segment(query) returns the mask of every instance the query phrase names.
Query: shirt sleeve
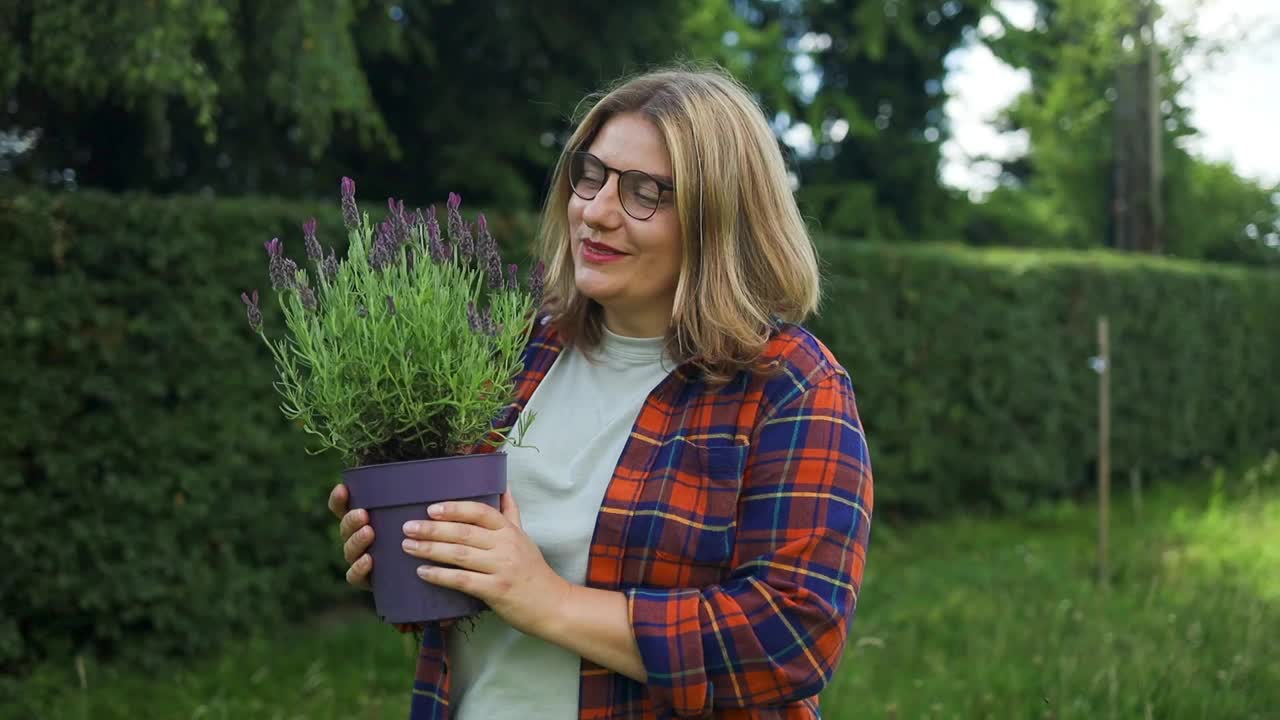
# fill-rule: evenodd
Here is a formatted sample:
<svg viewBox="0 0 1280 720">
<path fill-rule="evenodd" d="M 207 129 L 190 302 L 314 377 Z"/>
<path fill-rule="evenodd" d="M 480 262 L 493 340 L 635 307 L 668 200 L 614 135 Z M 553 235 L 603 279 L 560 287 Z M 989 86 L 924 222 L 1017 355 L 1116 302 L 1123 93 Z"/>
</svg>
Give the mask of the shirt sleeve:
<svg viewBox="0 0 1280 720">
<path fill-rule="evenodd" d="M 830 679 L 842 654 L 863 574 L 872 512 L 872 477 L 867 447 L 847 374 L 835 372 L 779 405 L 754 430 L 739 501 L 733 570 L 720 584 L 704 588 L 628 590 L 629 616 L 655 702 L 682 717 L 700 717 L 715 707 L 758 707 L 792 702 L 818 694 Z"/>
</svg>

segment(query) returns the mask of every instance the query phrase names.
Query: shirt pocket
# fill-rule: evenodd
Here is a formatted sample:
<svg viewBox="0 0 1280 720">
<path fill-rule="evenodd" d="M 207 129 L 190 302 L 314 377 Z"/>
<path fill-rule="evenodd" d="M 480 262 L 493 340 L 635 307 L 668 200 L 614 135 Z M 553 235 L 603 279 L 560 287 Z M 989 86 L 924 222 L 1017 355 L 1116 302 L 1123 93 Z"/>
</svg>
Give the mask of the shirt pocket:
<svg viewBox="0 0 1280 720">
<path fill-rule="evenodd" d="M 705 443 L 697 443 L 681 438 L 669 443 L 659 450 L 652 469 L 643 485 L 629 537 L 631 547 L 646 550 L 661 564 L 694 570 L 695 576 L 684 580 L 716 581 L 732 559 L 739 497 L 749 446 L 732 440 L 715 440 Z"/>
</svg>

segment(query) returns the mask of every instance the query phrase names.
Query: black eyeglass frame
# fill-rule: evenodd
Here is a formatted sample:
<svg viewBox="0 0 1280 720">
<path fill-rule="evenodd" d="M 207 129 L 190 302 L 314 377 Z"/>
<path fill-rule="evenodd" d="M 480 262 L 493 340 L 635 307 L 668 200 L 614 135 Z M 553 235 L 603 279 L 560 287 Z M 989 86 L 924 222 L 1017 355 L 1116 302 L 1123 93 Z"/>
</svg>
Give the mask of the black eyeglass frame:
<svg viewBox="0 0 1280 720">
<path fill-rule="evenodd" d="M 571 191 L 575 195 L 584 200 L 589 201 L 593 200 L 608 182 L 610 173 L 616 173 L 618 177 L 618 193 L 621 206 L 628 215 L 637 220 L 644 221 L 650 219 L 655 215 L 661 204 L 663 192 L 674 193 L 674 185 L 663 181 L 641 170 L 622 170 L 608 166 L 599 158 L 588 151 L 570 151 L 567 177 Z M 653 182 L 659 189 L 658 201 L 646 216 L 641 217 L 629 209 L 625 200 L 625 195 L 620 188 L 623 176 L 629 174 L 638 175 Z M 577 158 L 583 158 L 592 160 L 605 170 L 605 177 L 599 188 L 588 196 L 578 191 L 573 180 L 572 169 Z"/>
</svg>

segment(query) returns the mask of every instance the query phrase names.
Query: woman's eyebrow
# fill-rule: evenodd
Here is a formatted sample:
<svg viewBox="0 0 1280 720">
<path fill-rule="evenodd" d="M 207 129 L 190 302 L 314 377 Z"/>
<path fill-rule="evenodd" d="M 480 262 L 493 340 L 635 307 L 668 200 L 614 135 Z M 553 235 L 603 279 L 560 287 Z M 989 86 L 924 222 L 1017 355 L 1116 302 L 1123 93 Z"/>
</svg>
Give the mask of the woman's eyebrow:
<svg viewBox="0 0 1280 720">
<path fill-rule="evenodd" d="M 617 169 L 621 171 L 636 170 L 641 170 L 655 179 L 670 185 L 674 185 L 673 179 L 668 175 L 652 172 L 638 168 L 633 168 L 623 167 L 609 160 L 603 155 L 596 155 L 607 167 Z"/>
<path fill-rule="evenodd" d="M 640 169 L 653 178 L 668 185 L 675 185 L 671 177 L 667 175 Z"/>
</svg>

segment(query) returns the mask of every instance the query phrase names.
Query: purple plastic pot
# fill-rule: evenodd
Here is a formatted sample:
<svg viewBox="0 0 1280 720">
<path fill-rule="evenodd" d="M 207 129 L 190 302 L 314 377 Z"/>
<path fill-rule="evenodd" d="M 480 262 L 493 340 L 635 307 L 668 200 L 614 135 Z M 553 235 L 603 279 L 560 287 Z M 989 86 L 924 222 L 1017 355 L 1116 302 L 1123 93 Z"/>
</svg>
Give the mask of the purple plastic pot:
<svg viewBox="0 0 1280 720">
<path fill-rule="evenodd" d="M 342 476 L 349 493 L 349 507 L 367 509 L 375 540 L 370 551 L 374 562 L 371 578 L 377 614 L 387 623 L 417 623 L 473 615 L 487 608 L 483 602 L 463 593 L 427 583 L 417 575 L 416 568 L 428 562 L 404 553 L 401 543 L 404 539 L 402 527 L 406 521 L 427 518 L 426 508 L 432 503 L 448 500 L 476 500 L 499 509 L 501 495 L 506 489 L 506 454 L 491 453 L 363 466 L 343 471 Z"/>
</svg>

